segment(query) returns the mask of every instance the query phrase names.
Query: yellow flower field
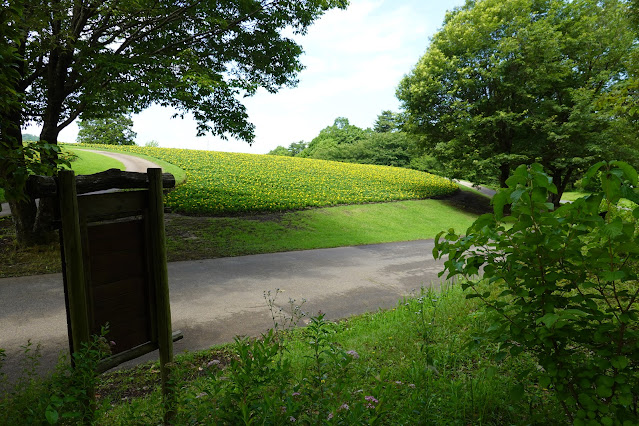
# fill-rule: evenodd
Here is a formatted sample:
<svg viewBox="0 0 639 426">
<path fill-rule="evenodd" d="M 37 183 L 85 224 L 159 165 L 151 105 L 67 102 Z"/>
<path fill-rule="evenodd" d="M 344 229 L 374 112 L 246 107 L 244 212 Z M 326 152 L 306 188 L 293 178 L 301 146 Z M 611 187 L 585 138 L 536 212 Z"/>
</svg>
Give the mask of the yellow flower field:
<svg viewBox="0 0 639 426">
<path fill-rule="evenodd" d="M 207 151 L 129 146 L 118 146 L 117 150 L 144 154 L 172 163 L 186 171 L 188 180 L 167 195 L 166 204 L 176 212 L 196 214 L 219 215 L 247 212 L 273 212 L 324 206 L 427 198 L 449 194 L 457 190 L 457 185 L 450 180 L 426 173 L 402 168 L 344 163 L 300 158 Z"/>
</svg>

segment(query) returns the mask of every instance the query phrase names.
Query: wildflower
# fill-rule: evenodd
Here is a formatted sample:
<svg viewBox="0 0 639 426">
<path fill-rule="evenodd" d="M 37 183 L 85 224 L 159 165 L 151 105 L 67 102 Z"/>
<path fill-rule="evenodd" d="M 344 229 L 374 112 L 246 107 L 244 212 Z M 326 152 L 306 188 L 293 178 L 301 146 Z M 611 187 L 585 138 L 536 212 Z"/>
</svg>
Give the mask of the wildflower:
<svg viewBox="0 0 639 426">
<path fill-rule="evenodd" d="M 290 416 L 289 419 L 290 422 L 296 422 L 296 418 L 292 416 Z"/>
<path fill-rule="evenodd" d="M 400 381 L 395 381 L 396 384 L 400 385 L 404 384 Z"/>
<path fill-rule="evenodd" d="M 346 403 L 342 404 L 339 408 L 339 410 L 349 410 L 349 405 Z"/>
<path fill-rule="evenodd" d="M 416 387 L 414 383 L 413 385 L 412 383 L 408 385 L 410 388 L 415 388 Z"/>
<path fill-rule="evenodd" d="M 360 356 L 359 355 L 355 350 L 350 350 L 346 352 L 349 355 L 354 359 L 359 359 Z"/>
<path fill-rule="evenodd" d="M 301 395 L 300 392 L 294 392 L 293 391 L 292 396 L 296 397 L 294 396 L 299 396 Z"/>
<path fill-rule="evenodd" d="M 333 413 L 329 413 L 328 416 L 328 420 L 331 420 L 333 417 Z"/>
<path fill-rule="evenodd" d="M 365 396 L 365 400 L 373 403 L 377 403 L 379 402 L 375 397 L 371 396 Z"/>
</svg>

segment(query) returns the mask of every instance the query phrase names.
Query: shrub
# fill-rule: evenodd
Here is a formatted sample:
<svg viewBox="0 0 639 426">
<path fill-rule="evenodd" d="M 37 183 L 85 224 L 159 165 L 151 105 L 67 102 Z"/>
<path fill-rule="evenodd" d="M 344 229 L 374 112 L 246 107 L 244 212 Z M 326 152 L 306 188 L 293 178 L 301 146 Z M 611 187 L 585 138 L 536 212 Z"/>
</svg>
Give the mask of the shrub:
<svg viewBox="0 0 639 426">
<path fill-rule="evenodd" d="M 636 241 L 639 208 L 619 214 L 619 200 L 625 198 L 637 202 L 637 172 L 626 163 L 616 161 L 594 165 L 586 175 L 585 183 L 601 170 L 601 191 L 584 197 L 555 210 L 548 200 L 550 193 L 556 193 L 556 187 L 540 165 L 520 166 L 507 181 L 508 187 L 493 197 L 494 213 L 481 216 L 468 230 L 465 237 L 451 231 L 437 235 L 434 253 L 436 259 L 448 255 L 445 265 L 448 275 L 469 277 L 483 273 L 483 280 L 490 285 L 487 292 L 472 281 L 464 285 L 469 291 L 468 298 L 478 297 L 495 313 L 492 336 L 512 356 L 526 351 L 536 356 L 539 364 L 538 386 L 553 390 L 569 420 L 577 424 L 637 424 L 639 417 L 637 409 L 639 393 L 639 329 L 637 321 L 639 246 Z M 504 208 L 510 204 L 511 216 L 504 216 Z"/>
</svg>

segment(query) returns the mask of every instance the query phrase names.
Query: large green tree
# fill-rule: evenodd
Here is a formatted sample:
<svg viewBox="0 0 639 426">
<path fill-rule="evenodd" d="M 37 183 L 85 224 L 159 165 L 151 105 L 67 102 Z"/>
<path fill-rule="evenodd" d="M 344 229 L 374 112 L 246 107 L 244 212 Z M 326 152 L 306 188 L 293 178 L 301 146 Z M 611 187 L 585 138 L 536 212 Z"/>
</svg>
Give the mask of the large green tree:
<svg viewBox="0 0 639 426">
<path fill-rule="evenodd" d="M 539 162 L 548 169 L 559 191 L 551 200 L 557 204 L 564 189 L 583 168 L 601 158 L 618 156 L 625 146 L 636 144 L 636 131 L 600 105 L 599 100 L 627 80 L 636 49 L 634 35 L 630 29 L 628 5 L 620 0 L 469 0 L 464 6 L 448 14 L 442 28 L 433 38 L 428 50 L 415 67 L 401 82 L 397 94 L 407 114 L 406 129 L 416 134 L 446 168 L 450 177 L 465 177 L 477 180 L 496 179 L 503 187 L 512 170 L 519 164 Z"/>
<path fill-rule="evenodd" d="M 296 75 L 302 68 L 299 58 L 303 50 L 294 40 L 284 35 L 283 30 L 302 33 L 329 8 L 346 7 L 348 0 L 186 0 L 177 2 L 150 0 L 112 0 L 100 1 L 78 0 L 3 0 L 0 15 L 2 40 L 0 44 L 2 97 L 0 111 L 0 169 L 24 168 L 23 157 L 11 154 L 22 150 L 21 126 L 33 122 L 43 125 L 40 139 L 55 146 L 60 131 L 77 118 L 90 119 L 110 113 L 137 112 L 154 103 L 175 108 L 180 116 L 190 111 L 197 121 L 199 134 L 207 132 L 252 141 L 254 131 L 239 97 L 254 94 L 260 86 L 271 92 L 296 83 Z M 19 243 L 31 243 L 38 236 L 34 201 L 23 198 L 10 200 Z M 23 182 L 3 174 L 1 185 L 17 194 Z M 56 151 L 42 157 L 45 162 L 52 162 Z"/>
<path fill-rule="evenodd" d="M 76 142 L 90 144 L 130 145 L 135 145 L 135 141 L 136 133 L 132 130 L 133 122 L 130 114 L 118 114 L 110 117 L 81 120 L 78 123 L 79 130 Z"/>
<path fill-rule="evenodd" d="M 320 131 L 319 135 L 312 140 L 305 149 L 300 152 L 298 156 L 313 158 L 330 160 L 334 159 L 333 151 L 347 147 L 367 138 L 371 133 L 370 129 L 362 129 L 350 123 L 347 117 L 339 117 L 334 120 L 333 125 L 328 126 Z"/>
</svg>

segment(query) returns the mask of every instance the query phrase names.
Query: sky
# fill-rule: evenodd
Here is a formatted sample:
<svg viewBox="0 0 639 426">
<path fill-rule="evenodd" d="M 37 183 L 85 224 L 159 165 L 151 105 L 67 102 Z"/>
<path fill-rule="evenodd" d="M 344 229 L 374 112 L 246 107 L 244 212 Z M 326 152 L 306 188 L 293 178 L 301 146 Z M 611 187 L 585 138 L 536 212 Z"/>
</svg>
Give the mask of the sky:
<svg viewBox="0 0 639 426">
<path fill-rule="evenodd" d="M 446 11 L 464 4 L 465 0 L 351 0 L 347 10 L 330 10 L 310 27 L 306 35 L 294 37 L 304 50 L 301 60 L 306 68 L 298 75 L 299 83 L 296 88 L 283 88 L 274 95 L 260 89 L 253 97 L 244 99 L 250 121 L 256 126 L 254 143 L 250 147 L 247 142 L 231 139 L 225 141 L 210 135 L 197 137 L 196 122 L 188 115 L 183 119 L 171 117 L 175 111 L 159 106 L 153 106 L 133 116 L 133 131 L 137 133 L 136 144 L 141 145 L 153 140 L 163 147 L 265 154 L 279 145 L 286 146 L 293 142 L 310 141 L 324 128 L 332 125 L 336 117 L 347 117 L 350 123 L 362 128 L 372 127 L 378 115 L 385 110 L 399 111 L 401 105 L 395 96 L 396 89 L 403 76 L 409 73 L 428 47 L 430 38 L 442 25 Z M 75 142 L 78 130 L 77 125 L 73 123 L 60 133 L 59 140 L 65 142 Z M 39 134 L 39 128 L 27 127 L 25 133 Z"/>
</svg>

